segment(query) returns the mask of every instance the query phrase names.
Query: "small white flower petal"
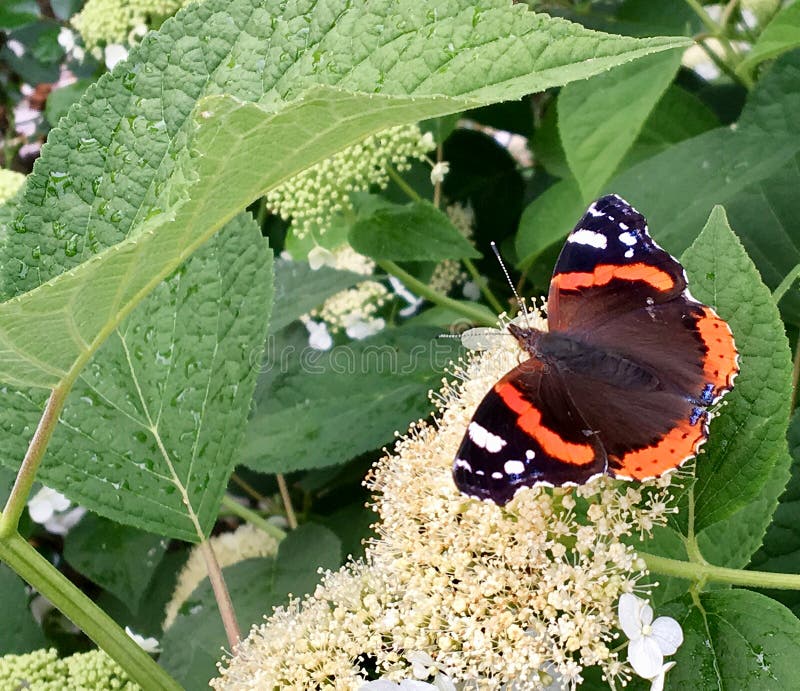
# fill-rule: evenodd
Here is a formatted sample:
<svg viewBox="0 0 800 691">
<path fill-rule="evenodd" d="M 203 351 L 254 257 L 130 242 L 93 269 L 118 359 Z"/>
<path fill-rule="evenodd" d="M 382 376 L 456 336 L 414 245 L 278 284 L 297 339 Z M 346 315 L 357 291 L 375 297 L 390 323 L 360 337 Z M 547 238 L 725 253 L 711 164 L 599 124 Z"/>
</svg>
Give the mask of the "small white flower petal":
<svg viewBox="0 0 800 691">
<path fill-rule="evenodd" d="M 462 293 L 464 297 L 470 300 L 477 301 L 480 297 L 481 293 L 479 285 L 475 281 L 472 280 L 465 282 L 462 288 Z"/>
<path fill-rule="evenodd" d="M 676 664 L 673 660 L 664 664 L 658 674 L 654 677 L 650 679 L 651 683 L 650 691 L 663 691 L 665 682 L 666 673 Z"/>
<path fill-rule="evenodd" d="M 157 639 L 150 637 L 146 638 L 136 633 L 127 626 L 125 628 L 125 633 L 147 653 L 156 653 L 160 652 L 160 645 Z"/>
<path fill-rule="evenodd" d="M 362 340 L 376 334 L 384 328 L 386 322 L 381 318 L 367 320 L 357 319 L 348 325 L 345 330 L 347 335 L 351 338 L 357 340 Z"/>
<path fill-rule="evenodd" d="M 410 680 L 406 679 L 401 681 L 399 685 L 400 691 L 438 691 L 435 685 L 426 682 L 415 680 Z"/>
<path fill-rule="evenodd" d="M 629 593 L 623 593 L 620 597 L 618 605 L 618 614 L 620 626 L 627 637 L 631 640 L 638 639 L 642 634 L 642 626 L 639 614 L 641 609 L 641 599 Z"/>
<path fill-rule="evenodd" d="M 128 56 L 128 51 L 126 47 L 120 44 L 109 44 L 104 49 L 104 60 L 108 70 L 112 70 L 118 63 L 124 61 Z"/>
<path fill-rule="evenodd" d="M 48 487 L 42 487 L 28 502 L 28 509 L 30 517 L 35 523 L 44 524 L 52 518 L 55 513 L 68 509 L 71 503 L 64 495 Z"/>
<path fill-rule="evenodd" d="M 430 177 L 431 181 L 434 185 L 442 182 L 449 171 L 449 163 L 444 161 L 435 164 L 432 169 Z"/>
<path fill-rule="evenodd" d="M 379 680 L 370 681 L 363 684 L 359 687 L 359 691 L 396 691 L 399 689 L 399 685 L 395 682 L 383 679 L 377 679 Z"/>
<path fill-rule="evenodd" d="M 76 507 L 65 513 L 54 515 L 44 523 L 46 529 L 51 533 L 57 535 L 66 535 L 83 517 L 87 511 L 84 507 Z"/>
<path fill-rule="evenodd" d="M 312 320 L 308 320 L 304 322 L 309 335 L 309 346 L 316 350 L 325 351 L 330 350 L 333 345 L 333 341 L 327 326 L 324 322 L 316 322 Z"/>
<path fill-rule="evenodd" d="M 433 684 L 438 691 L 457 691 L 455 684 L 450 677 L 440 672 L 437 673 L 435 678 Z"/>
<path fill-rule="evenodd" d="M 333 253 L 326 249 L 320 246 L 317 246 L 308 252 L 308 262 L 311 269 L 315 271 L 326 265 L 335 267 L 336 259 Z"/>
<path fill-rule="evenodd" d="M 637 675 L 646 679 L 651 679 L 657 675 L 663 664 L 663 655 L 657 643 L 650 637 L 641 637 L 630 641 L 628 648 L 628 660 Z"/>
<path fill-rule="evenodd" d="M 657 643 L 661 651 L 664 655 L 670 655 L 674 654 L 683 642 L 683 633 L 680 625 L 674 618 L 663 616 L 656 619 L 651 626 L 652 631 L 651 636 Z"/>
</svg>

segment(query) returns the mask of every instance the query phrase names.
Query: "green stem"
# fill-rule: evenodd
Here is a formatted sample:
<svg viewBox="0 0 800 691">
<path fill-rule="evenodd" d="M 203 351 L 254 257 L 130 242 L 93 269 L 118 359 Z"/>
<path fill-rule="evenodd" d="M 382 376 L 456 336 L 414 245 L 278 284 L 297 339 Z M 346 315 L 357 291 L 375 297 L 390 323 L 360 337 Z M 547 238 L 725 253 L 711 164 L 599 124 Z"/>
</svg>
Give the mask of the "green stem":
<svg viewBox="0 0 800 691">
<path fill-rule="evenodd" d="M 644 560 L 649 570 L 653 573 L 699 582 L 706 581 L 713 581 L 746 587 L 759 588 L 800 590 L 800 574 L 777 573 L 726 568 L 708 564 L 690 562 L 663 557 L 641 552 L 637 554 Z"/>
<path fill-rule="evenodd" d="M 143 650 L 100 608 L 41 555 L 17 533 L 0 539 L 0 559 L 6 563 L 40 593 L 50 601 L 101 648 L 123 667 L 128 676 L 146 691 L 180 691 L 181 686 Z"/>
<path fill-rule="evenodd" d="M 279 541 L 283 540 L 286 536 L 286 533 L 275 525 L 271 524 L 256 512 L 248 508 L 243 506 L 229 495 L 225 495 L 222 500 L 222 505 L 233 514 L 258 527 Z"/>
<path fill-rule="evenodd" d="M 481 276 L 474 264 L 468 257 L 461 260 L 473 279 L 479 287 L 482 293 L 491 306 L 493 310 L 499 314 L 507 310 L 498 299 L 491 290 L 485 277 Z"/>
<path fill-rule="evenodd" d="M 413 189 L 397 171 L 393 166 L 387 164 L 386 169 L 390 177 L 405 194 L 413 201 L 418 202 L 422 201 L 422 197 Z"/>
<path fill-rule="evenodd" d="M 377 263 L 383 270 L 401 280 L 410 290 L 436 304 L 450 309 L 463 315 L 476 324 L 484 326 L 497 327 L 496 321 L 487 317 L 485 312 L 472 304 L 458 301 L 448 297 L 434 290 L 405 271 L 395 263 L 389 260 L 378 260 Z"/>
<path fill-rule="evenodd" d="M 0 540 L 4 540 L 16 534 L 20 518 L 25 508 L 37 471 L 50 439 L 57 425 L 59 416 L 73 382 L 64 380 L 53 389 L 48 399 L 41 418 L 30 442 L 13 487 L 0 519 Z"/>
<path fill-rule="evenodd" d="M 800 274 L 800 264 L 798 264 L 789 272 L 773 292 L 772 296 L 776 306 L 781 300 Z"/>
<path fill-rule="evenodd" d="M 686 4 L 694 11 L 711 34 L 716 36 L 719 31 L 719 27 L 707 12 L 701 3 L 697 0 L 685 0 Z"/>
</svg>

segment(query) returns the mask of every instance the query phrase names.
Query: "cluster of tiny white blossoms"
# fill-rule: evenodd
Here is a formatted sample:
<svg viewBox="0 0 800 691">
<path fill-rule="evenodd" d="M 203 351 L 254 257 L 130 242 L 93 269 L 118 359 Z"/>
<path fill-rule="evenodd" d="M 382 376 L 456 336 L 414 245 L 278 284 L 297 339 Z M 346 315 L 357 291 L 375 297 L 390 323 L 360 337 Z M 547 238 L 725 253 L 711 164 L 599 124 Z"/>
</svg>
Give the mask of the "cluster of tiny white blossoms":
<svg viewBox="0 0 800 691">
<path fill-rule="evenodd" d="M 366 191 L 374 186 L 383 189 L 387 187 L 390 179 L 387 169 L 390 165 L 400 172 L 405 172 L 411 168 L 410 160 L 426 160 L 426 153 L 436 146 L 433 137 L 430 133 L 423 134 L 417 125 L 393 127 L 366 138 L 362 141 L 339 152 L 288 180 L 269 192 L 266 197 L 268 209 L 286 220 L 292 219 L 294 233 L 302 239 L 312 228 L 324 233 L 333 215 L 353 208 L 349 197 L 353 192 Z"/>
<path fill-rule="evenodd" d="M 278 544 L 275 538 L 252 524 L 245 523 L 232 532 L 223 533 L 210 538 L 209 542 L 215 554 L 220 567 L 224 568 L 247 559 L 272 556 L 277 552 Z M 195 589 L 208 575 L 205 559 L 199 547 L 195 547 L 191 552 L 187 561 L 180 573 L 170 602 L 166 606 L 163 630 L 169 629 L 174 622 L 180 609 Z"/>
<path fill-rule="evenodd" d="M 632 593 L 646 572 L 644 562 L 620 539 L 665 522 L 670 501 L 667 479 L 631 486 L 603 477 L 575 489 L 524 488 L 504 507 L 460 495 L 451 478 L 452 461 L 474 409 L 495 381 L 517 363 L 521 353 L 513 338 L 498 337 L 489 352 L 474 354 L 458 366 L 458 383 L 446 382 L 437 398 L 438 415 L 435 424 L 417 422 L 398 442 L 394 453 L 377 462 L 367 482 L 375 494 L 378 538 L 369 543 L 365 559 L 325 574 L 314 594 L 281 608 L 255 629 L 220 668 L 221 676 L 211 683 L 215 689 L 358 689 L 369 680 L 437 682 L 437 688 L 540 689 L 555 681 L 569 689 L 580 683 L 584 668 L 597 665 L 610 685 L 626 682 L 633 672 L 618 641 L 621 625 L 617 610 L 621 595 Z M 543 326 L 543 320 L 533 313 L 534 326 Z"/>
<path fill-rule="evenodd" d="M 72 18 L 71 23 L 80 34 L 87 48 L 94 49 L 114 44 L 121 45 L 130 45 L 140 38 L 141 28 L 157 28 L 164 19 L 174 14 L 190 0 L 87 0 L 80 12 Z"/>
<path fill-rule="evenodd" d="M 20 173 L 6 169 L 0 168 L 0 204 L 14 197 L 21 188 L 25 181 L 26 176 Z"/>
</svg>

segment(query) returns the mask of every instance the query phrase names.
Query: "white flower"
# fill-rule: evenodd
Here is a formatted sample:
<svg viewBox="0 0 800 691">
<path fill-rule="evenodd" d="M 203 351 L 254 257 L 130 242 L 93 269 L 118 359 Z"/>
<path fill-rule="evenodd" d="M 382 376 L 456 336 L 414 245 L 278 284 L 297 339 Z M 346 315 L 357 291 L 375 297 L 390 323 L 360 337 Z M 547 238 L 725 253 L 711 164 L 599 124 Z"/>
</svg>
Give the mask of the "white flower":
<svg viewBox="0 0 800 691">
<path fill-rule="evenodd" d="M 308 262 L 311 269 L 315 271 L 326 265 L 334 267 L 336 263 L 336 258 L 332 252 L 320 246 L 315 246 L 308 254 Z"/>
<path fill-rule="evenodd" d="M 462 291 L 464 297 L 470 300 L 477 301 L 480 297 L 481 293 L 479 285 L 474 281 L 471 280 L 466 282 L 463 286 Z"/>
<path fill-rule="evenodd" d="M 618 612 L 620 625 L 624 633 L 630 640 L 628 647 L 628 660 L 637 675 L 653 681 L 653 688 L 657 688 L 658 676 L 663 687 L 663 676 L 670 667 L 664 664 L 664 656 L 674 654 L 683 641 L 683 633 L 677 621 L 669 617 L 660 617 L 653 621 L 653 611 L 648 602 L 629 593 L 623 593 L 619 598 Z"/>
<path fill-rule="evenodd" d="M 433 165 L 430 176 L 431 182 L 434 185 L 442 182 L 449 171 L 449 162 L 441 161 Z"/>
<path fill-rule="evenodd" d="M 19 41 L 15 39 L 11 39 L 6 42 L 6 47 L 18 58 L 22 57 L 25 52 L 25 46 Z"/>
<path fill-rule="evenodd" d="M 112 70 L 118 63 L 124 61 L 128 56 L 128 49 L 124 46 L 120 44 L 109 44 L 104 49 L 104 60 L 108 70 Z"/>
<path fill-rule="evenodd" d="M 126 634 L 146 652 L 152 654 L 160 652 L 160 645 L 157 639 L 152 637 L 145 638 L 131 630 L 127 625 L 125 629 Z"/>
<path fill-rule="evenodd" d="M 421 147 L 428 151 L 434 149 L 436 145 L 435 139 L 432 132 L 428 131 L 423 134 L 420 140 Z"/>
<path fill-rule="evenodd" d="M 384 328 L 385 322 L 384 318 L 366 319 L 359 318 L 357 314 L 353 313 L 345 319 L 345 331 L 348 337 L 357 340 L 362 340 L 378 333 Z"/>
<path fill-rule="evenodd" d="M 84 507 L 79 506 L 63 513 L 57 513 L 49 520 L 44 523 L 46 530 L 51 533 L 57 535 L 66 535 L 83 517 L 87 511 Z"/>
<path fill-rule="evenodd" d="M 396 295 L 402 298 L 408 305 L 399 311 L 400 316 L 405 317 L 410 316 L 418 310 L 424 299 L 418 297 L 409 291 L 401 281 L 395 277 L 390 275 L 389 280 L 391 286 Z"/>
<path fill-rule="evenodd" d="M 666 673 L 677 664 L 673 661 L 664 664 L 656 676 L 649 679 L 651 683 L 651 687 L 650 691 L 663 691 L 664 687 Z"/>
<path fill-rule="evenodd" d="M 333 345 L 333 341 L 325 322 L 316 322 L 307 317 L 303 322 L 309 334 L 309 346 L 316 350 L 325 351 L 329 350 Z"/>
<path fill-rule="evenodd" d="M 28 510 L 31 518 L 35 523 L 44 524 L 48 522 L 57 513 L 65 511 L 70 507 L 71 503 L 64 495 L 50 488 L 43 486 L 28 502 Z"/>
</svg>

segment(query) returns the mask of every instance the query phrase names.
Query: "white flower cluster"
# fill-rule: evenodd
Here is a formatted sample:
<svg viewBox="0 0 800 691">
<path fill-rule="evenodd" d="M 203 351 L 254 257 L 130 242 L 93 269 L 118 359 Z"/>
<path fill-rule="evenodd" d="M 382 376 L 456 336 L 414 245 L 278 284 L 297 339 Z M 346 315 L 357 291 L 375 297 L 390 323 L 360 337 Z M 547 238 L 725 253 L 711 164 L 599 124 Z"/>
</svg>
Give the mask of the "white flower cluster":
<svg viewBox="0 0 800 691">
<path fill-rule="evenodd" d="M 422 689 L 433 683 L 437 689 L 543 689 L 555 681 L 568 689 L 580 683 L 584 667 L 597 666 L 609 683 L 625 683 L 636 669 L 623 658 L 618 640 L 621 629 L 649 637 L 651 629 L 630 627 L 617 615 L 621 596 L 634 591 L 645 572 L 644 562 L 620 539 L 666 521 L 670 497 L 667 478 L 635 486 L 603 477 L 575 489 L 524 488 L 504 507 L 460 495 L 451 478 L 452 461 L 475 407 L 495 381 L 517 363 L 521 353 L 513 339 L 497 338 L 493 349 L 473 357 L 458 370 L 459 384 L 446 383 L 437 398 L 439 413 L 435 424 L 416 423 L 398 443 L 395 452 L 377 463 L 367 482 L 375 494 L 378 538 L 369 545 L 365 560 L 326 574 L 313 595 L 278 609 L 263 625 L 254 628 L 211 685 L 218 690 L 331 688 L 357 690 L 371 679 L 394 683 L 374 688 Z M 536 326 L 543 326 L 540 316 L 530 315 Z M 648 640 L 636 646 L 652 648 Z"/>
<path fill-rule="evenodd" d="M 350 193 L 369 190 L 373 186 L 383 189 L 389 184 L 388 165 L 400 172 L 410 170 L 410 160 L 425 160 L 427 152 L 436 145 L 430 133 L 422 134 L 417 124 L 391 128 L 370 136 L 306 170 L 270 191 L 266 196 L 268 209 L 286 219 L 292 219 L 294 231 L 299 237 L 304 237 L 313 227 L 323 234 L 333 215 L 346 209 L 351 209 Z"/>
</svg>

